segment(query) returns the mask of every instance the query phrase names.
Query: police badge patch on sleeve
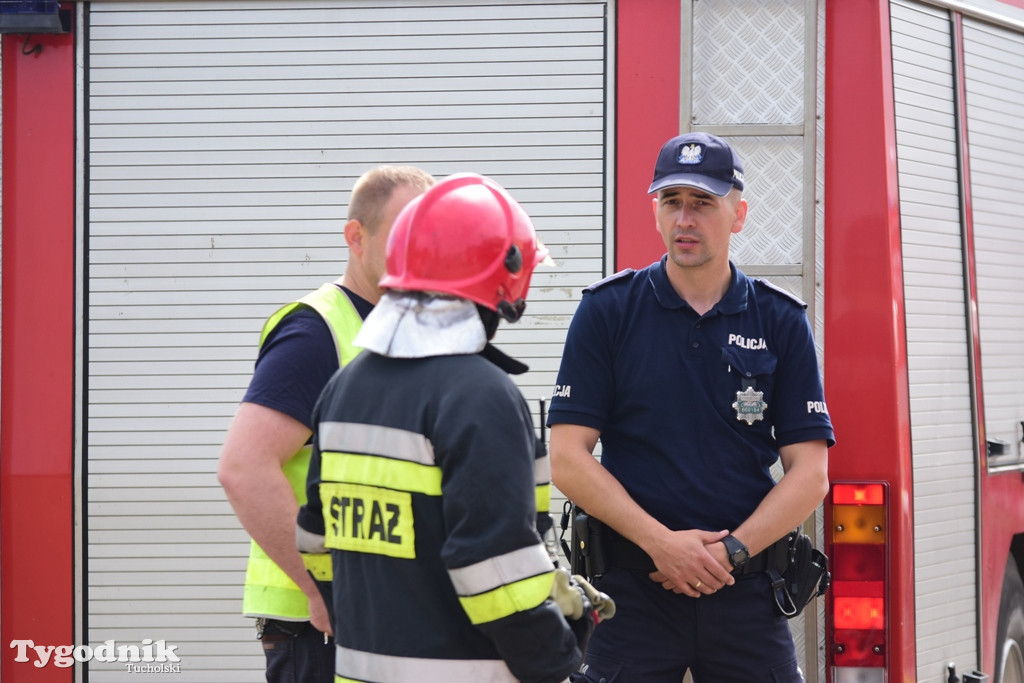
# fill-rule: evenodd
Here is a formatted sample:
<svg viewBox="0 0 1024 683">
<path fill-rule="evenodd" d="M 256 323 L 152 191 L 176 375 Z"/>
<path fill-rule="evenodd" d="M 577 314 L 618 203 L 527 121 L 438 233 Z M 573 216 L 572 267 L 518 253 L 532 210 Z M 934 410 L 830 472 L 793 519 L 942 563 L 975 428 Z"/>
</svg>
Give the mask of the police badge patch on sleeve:
<svg viewBox="0 0 1024 683">
<path fill-rule="evenodd" d="M 766 403 L 763 399 L 763 392 L 755 390 L 752 386 L 748 386 L 745 390 L 736 392 L 736 401 L 731 405 L 736 411 L 738 420 L 746 421 L 749 426 L 756 422 L 764 419 L 764 412 L 767 407 Z"/>
</svg>

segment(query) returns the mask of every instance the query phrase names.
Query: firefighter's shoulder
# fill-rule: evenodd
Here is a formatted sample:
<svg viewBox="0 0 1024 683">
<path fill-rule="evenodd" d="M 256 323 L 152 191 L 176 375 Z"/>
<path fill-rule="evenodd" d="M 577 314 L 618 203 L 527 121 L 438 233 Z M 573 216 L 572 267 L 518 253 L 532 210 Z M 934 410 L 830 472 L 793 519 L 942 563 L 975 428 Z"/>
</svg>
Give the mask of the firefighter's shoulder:
<svg viewBox="0 0 1024 683">
<path fill-rule="evenodd" d="M 807 309 L 807 304 L 801 299 L 787 290 L 782 288 L 767 280 L 759 278 L 752 278 L 756 285 L 763 288 L 773 295 L 777 295 L 781 298 L 803 309 Z"/>
<path fill-rule="evenodd" d="M 632 268 L 628 268 L 617 272 L 605 278 L 586 287 L 583 291 L 594 291 L 607 286 L 613 283 L 627 281 L 635 275 L 636 270 Z"/>
</svg>

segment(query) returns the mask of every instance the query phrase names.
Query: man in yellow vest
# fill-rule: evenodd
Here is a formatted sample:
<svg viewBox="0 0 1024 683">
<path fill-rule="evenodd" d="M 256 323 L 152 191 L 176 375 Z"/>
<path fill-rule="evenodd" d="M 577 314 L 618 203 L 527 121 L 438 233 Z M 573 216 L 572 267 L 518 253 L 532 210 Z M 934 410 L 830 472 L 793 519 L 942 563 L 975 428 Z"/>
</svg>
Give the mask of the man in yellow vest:
<svg viewBox="0 0 1024 683">
<path fill-rule="evenodd" d="M 313 579 L 330 580 L 330 559 L 328 555 L 303 559 L 296 549 L 294 519 L 306 498 L 304 489 L 310 454 L 312 408 L 328 379 L 360 351 L 352 342 L 364 319 L 382 296 L 378 284 L 385 271 L 385 248 L 391 225 L 403 207 L 434 184 L 433 176 L 413 166 L 379 166 L 360 177 L 353 187 L 344 233 L 349 255 L 345 276 L 278 310 L 266 323 L 261 335 L 259 353 L 250 385 L 228 431 L 220 457 L 218 477 L 239 520 L 253 539 L 245 580 L 243 614 L 257 619 L 257 632 L 266 656 L 267 682 L 316 683 L 333 681 L 334 655 L 333 634 L 326 607 Z"/>
</svg>

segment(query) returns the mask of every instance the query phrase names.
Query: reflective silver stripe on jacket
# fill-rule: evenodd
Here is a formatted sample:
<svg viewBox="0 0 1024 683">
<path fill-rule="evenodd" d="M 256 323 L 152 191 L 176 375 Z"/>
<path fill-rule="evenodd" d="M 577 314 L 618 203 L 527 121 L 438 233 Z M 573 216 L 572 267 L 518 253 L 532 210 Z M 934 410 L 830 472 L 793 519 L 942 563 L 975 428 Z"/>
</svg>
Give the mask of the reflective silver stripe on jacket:
<svg viewBox="0 0 1024 683">
<path fill-rule="evenodd" d="M 296 541 L 297 549 L 302 553 L 325 553 L 329 551 L 324 546 L 325 540 L 325 536 L 321 534 L 315 534 L 305 529 L 300 526 L 296 525 Z"/>
<path fill-rule="evenodd" d="M 551 472 L 550 455 L 535 459 L 535 485 L 551 484 Z"/>
<path fill-rule="evenodd" d="M 406 657 L 378 654 L 351 649 L 336 645 L 335 674 L 343 680 L 370 681 L 377 683 L 450 683 L 461 682 L 484 683 L 518 683 L 503 660 L 461 660 Z"/>
<path fill-rule="evenodd" d="M 341 422 L 321 422 L 318 429 L 319 447 L 321 451 L 364 454 L 388 457 L 431 466 L 436 465 L 432 444 L 424 435 L 411 431 L 383 426 Z"/>
<path fill-rule="evenodd" d="M 449 570 L 449 575 L 459 596 L 473 596 L 526 579 L 553 571 L 553 564 L 543 544 L 529 546 L 463 567 Z"/>
</svg>

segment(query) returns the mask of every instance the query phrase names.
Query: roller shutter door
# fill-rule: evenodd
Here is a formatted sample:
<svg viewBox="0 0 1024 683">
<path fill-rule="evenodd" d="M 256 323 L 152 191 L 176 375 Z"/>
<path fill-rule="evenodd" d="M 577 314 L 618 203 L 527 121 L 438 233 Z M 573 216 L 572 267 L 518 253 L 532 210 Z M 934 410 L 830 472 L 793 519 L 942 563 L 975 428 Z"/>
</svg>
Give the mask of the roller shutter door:
<svg viewBox="0 0 1024 683">
<path fill-rule="evenodd" d="M 893 2 L 891 16 L 901 234 L 902 238 L 913 470 L 914 548 L 917 666 L 919 680 L 934 680 L 950 661 L 967 670 L 976 667 L 975 476 L 975 462 L 968 360 L 969 354 L 959 193 L 951 26 L 948 12 L 908 2 Z"/>
<path fill-rule="evenodd" d="M 605 100 L 606 6 L 600 1 L 524 2 L 316 0 L 299 2 L 88 2 L 83 74 L 86 115 L 86 278 L 84 450 L 86 643 L 164 641 L 177 647 L 181 672 L 147 675 L 147 680 L 246 682 L 260 679 L 263 661 L 250 621 L 240 616 L 242 582 L 248 542 L 215 479 L 220 444 L 250 376 L 261 323 L 276 307 L 343 273 L 346 257 L 341 233 L 351 184 L 376 163 L 416 163 L 439 177 L 464 170 L 488 174 L 507 187 L 527 208 L 559 267 L 535 274 L 526 318 L 499 333 L 498 344 L 532 366 L 520 383 L 534 410 L 552 388 L 566 328 L 584 287 L 605 273 Z M 89 681 L 138 680 L 122 664 L 90 663 Z"/>
<path fill-rule="evenodd" d="M 1024 402 L 1021 398 L 1024 375 L 1021 352 L 1024 335 L 1024 269 L 1024 231 L 1020 228 L 1024 204 L 1019 189 L 1024 183 L 1024 129 L 1019 123 L 1020 112 L 1024 110 L 1024 34 L 965 18 L 964 41 L 967 114 L 970 128 L 969 142 L 975 258 L 976 262 L 985 430 L 986 439 L 1003 445 L 1003 453 L 989 460 L 989 467 L 1019 467 L 1024 460 L 1022 441 L 1024 422 Z"/>
</svg>

